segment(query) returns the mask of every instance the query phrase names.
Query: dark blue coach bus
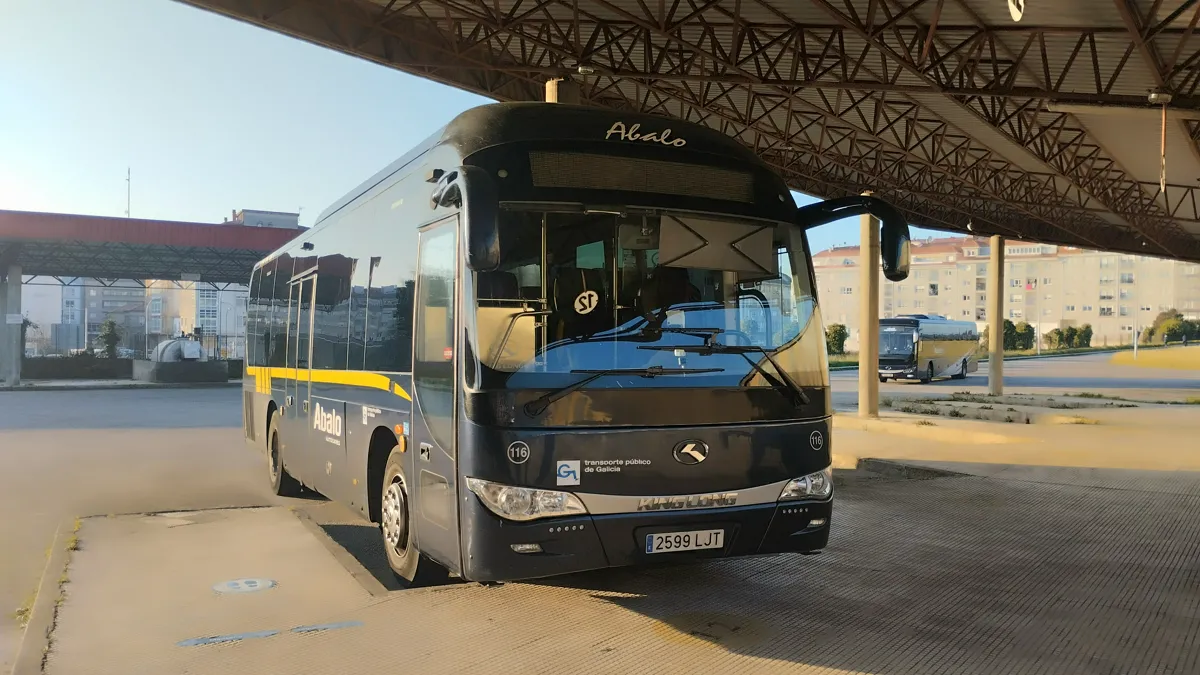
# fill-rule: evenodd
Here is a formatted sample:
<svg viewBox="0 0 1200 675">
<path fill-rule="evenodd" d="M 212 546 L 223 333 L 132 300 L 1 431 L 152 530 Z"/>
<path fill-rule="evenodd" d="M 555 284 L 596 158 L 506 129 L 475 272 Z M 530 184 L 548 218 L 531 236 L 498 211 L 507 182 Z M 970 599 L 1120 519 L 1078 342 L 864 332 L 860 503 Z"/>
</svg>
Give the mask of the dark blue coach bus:
<svg viewBox="0 0 1200 675">
<path fill-rule="evenodd" d="M 881 219 L 884 274 L 894 280 L 908 275 L 908 227 L 898 210 L 875 198 L 849 196 L 798 209 L 783 181 L 749 149 L 706 127 L 644 115 L 560 104 L 489 104 L 468 111 L 325 211 L 312 228 L 256 265 L 251 276 L 243 434 L 266 455 L 272 487 L 281 496 L 309 488 L 350 506 L 378 525 L 394 573 L 409 584 L 434 583 L 450 575 L 481 582 L 521 579 L 654 561 L 820 550 L 827 544 L 832 507 L 829 381 L 823 333 L 804 228 L 868 211 Z"/>
</svg>

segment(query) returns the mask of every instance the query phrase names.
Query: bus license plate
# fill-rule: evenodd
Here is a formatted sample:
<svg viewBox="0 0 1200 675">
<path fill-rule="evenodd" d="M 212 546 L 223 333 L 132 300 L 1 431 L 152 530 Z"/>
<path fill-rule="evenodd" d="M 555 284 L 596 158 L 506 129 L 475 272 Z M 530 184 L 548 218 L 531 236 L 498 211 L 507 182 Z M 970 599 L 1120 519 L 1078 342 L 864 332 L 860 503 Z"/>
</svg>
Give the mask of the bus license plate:
<svg viewBox="0 0 1200 675">
<path fill-rule="evenodd" d="M 710 530 L 648 534 L 646 538 L 646 554 L 722 548 L 724 531 L 720 529 Z"/>
</svg>

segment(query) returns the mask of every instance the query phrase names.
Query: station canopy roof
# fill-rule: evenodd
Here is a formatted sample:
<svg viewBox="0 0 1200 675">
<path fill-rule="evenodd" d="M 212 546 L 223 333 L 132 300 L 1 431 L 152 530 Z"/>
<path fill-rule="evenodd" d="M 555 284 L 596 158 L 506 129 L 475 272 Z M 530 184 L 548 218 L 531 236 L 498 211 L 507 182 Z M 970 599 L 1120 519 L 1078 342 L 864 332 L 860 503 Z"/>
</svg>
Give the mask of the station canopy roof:
<svg viewBox="0 0 1200 675">
<path fill-rule="evenodd" d="M 704 123 L 739 139 L 776 167 L 794 189 L 824 198 L 872 191 L 903 208 L 914 225 L 1200 261 L 1200 98 L 1200 42 L 1194 34 L 1200 15 L 1199 0 L 338 0 L 183 0 L 194 5 L 499 100 L 541 100 L 547 79 L 570 76 L 581 82 L 583 103 L 653 113 Z M 1148 103 L 1150 92 L 1167 94 L 1165 192 L 1160 187 L 1164 107 Z M 1018 22 L 1010 6 L 1025 7 Z"/>
<path fill-rule="evenodd" d="M 206 282 L 247 284 L 254 264 L 299 234 L 302 230 L 243 226 L 239 224 L 208 224 L 0 210 L 0 275 L 6 274 L 11 265 L 20 265 L 22 274 L 65 278 L 186 280 Z"/>
</svg>

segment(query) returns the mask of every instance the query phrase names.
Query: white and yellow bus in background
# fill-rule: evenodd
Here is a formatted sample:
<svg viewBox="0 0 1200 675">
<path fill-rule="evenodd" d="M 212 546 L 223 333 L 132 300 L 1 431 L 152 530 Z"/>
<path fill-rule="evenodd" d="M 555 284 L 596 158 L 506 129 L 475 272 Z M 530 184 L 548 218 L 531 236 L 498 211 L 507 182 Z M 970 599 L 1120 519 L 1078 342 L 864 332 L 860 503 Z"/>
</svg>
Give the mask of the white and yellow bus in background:
<svg viewBox="0 0 1200 675">
<path fill-rule="evenodd" d="M 878 376 L 880 381 L 909 379 L 927 383 L 935 378 L 946 377 L 961 379 L 978 370 L 979 333 L 975 322 L 950 320 L 938 315 L 912 314 L 881 320 Z"/>
</svg>

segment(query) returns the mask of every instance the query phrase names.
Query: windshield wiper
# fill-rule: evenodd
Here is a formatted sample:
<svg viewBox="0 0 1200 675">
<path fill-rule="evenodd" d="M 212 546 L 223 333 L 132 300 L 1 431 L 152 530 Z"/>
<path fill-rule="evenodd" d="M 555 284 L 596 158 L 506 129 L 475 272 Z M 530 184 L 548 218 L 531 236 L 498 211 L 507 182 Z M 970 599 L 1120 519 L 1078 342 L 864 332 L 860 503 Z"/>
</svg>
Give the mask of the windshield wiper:
<svg viewBox="0 0 1200 675">
<path fill-rule="evenodd" d="M 702 345 L 666 345 L 638 346 L 639 349 L 666 351 L 682 351 L 701 355 L 722 354 L 739 354 L 778 391 L 796 402 L 806 405 L 810 403 L 810 399 L 800 387 L 794 383 L 783 368 L 774 360 L 769 351 L 762 347 L 751 345 L 730 345 L 717 343 L 712 339 L 723 330 L 719 329 L 691 329 L 692 334 L 703 333 L 709 336 Z M 779 374 L 778 378 L 770 374 L 755 361 L 748 356 L 749 353 L 761 353 L 771 364 Z M 689 333 L 688 329 L 679 329 L 671 332 Z"/>
<path fill-rule="evenodd" d="M 723 372 L 725 368 L 704 368 L 700 369 L 678 368 L 665 368 L 661 366 L 653 366 L 645 368 L 630 368 L 626 369 L 618 368 L 597 370 L 577 369 L 569 372 L 576 374 L 589 374 L 589 376 L 563 387 L 550 391 L 536 399 L 525 404 L 524 411 L 530 417 L 535 417 L 543 413 L 554 402 L 602 377 L 610 375 L 636 375 L 647 378 L 663 375 L 678 375 Z"/>
</svg>

